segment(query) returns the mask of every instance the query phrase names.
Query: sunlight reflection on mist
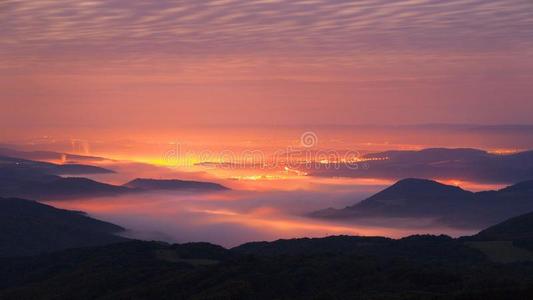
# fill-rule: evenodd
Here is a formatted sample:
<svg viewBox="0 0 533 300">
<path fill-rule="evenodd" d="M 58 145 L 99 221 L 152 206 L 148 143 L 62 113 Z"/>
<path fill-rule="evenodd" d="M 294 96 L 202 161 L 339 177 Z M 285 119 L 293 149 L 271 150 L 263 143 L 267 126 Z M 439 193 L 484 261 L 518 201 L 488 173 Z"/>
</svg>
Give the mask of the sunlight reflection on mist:
<svg viewBox="0 0 533 300">
<path fill-rule="evenodd" d="M 332 235 L 378 235 L 396 237 L 417 233 L 445 233 L 453 235 L 461 235 L 469 232 L 440 228 L 406 228 L 402 228 L 384 221 L 378 226 L 332 223 L 306 218 L 303 214 L 330 206 L 335 207 L 342 207 L 353 203 L 369 195 L 368 189 L 354 187 L 352 191 L 330 192 L 285 191 L 268 192 L 233 191 L 209 194 L 158 193 L 131 195 L 112 198 L 101 198 L 84 200 L 48 202 L 50 204 L 62 208 L 86 211 L 92 216 L 118 224 L 128 229 L 125 235 L 134 238 L 172 242 L 206 241 L 229 247 L 252 241 L 302 237 L 318 237 Z"/>
</svg>

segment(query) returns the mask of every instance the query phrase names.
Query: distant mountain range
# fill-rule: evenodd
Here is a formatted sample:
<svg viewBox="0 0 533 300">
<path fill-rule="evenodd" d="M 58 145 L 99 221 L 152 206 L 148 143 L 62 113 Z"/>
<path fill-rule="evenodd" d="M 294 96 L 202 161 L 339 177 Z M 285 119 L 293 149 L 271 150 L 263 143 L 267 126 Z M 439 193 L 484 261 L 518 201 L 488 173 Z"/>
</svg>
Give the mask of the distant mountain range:
<svg viewBox="0 0 533 300">
<path fill-rule="evenodd" d="M 343 163 L 330 165 L 318 164 L 311 166 L 307 165 L 298 167 L 313 176 L 334 177 L 382 178 L 399 180 L 405 178 L 428 178 L 453 179 L 477 182 L 500 183 L 513 183 L 533 179 L 533 151 L 528 151 L 505 155 L 489 153 L 482 150 L 464 148 L 464 149 L 433 148 L 416 151 L 391 151 L 367 154 L 362 157 L 364 161 L 347 164 Z"/>
<path fill-rule="evenodd" d="M 45 175 L 41 177 L 33 177 L 29 179 L 2 177 L 0 172 L 0 196 L 7 197 L 20 197 L 38 200 L 64 200 L 97 197 L 113 196 L 117 196 L 130 193 L 138 193 L 164 190 L 165 191 L 197 192 L 212 192 L 228 190 L 229 189 L 216 183 L 178 180 L 136 179 L 122 186 L 113 185 L 99 182 L 90 179 L 77 177 L 69 177 L 65 178 L 52 175 Z"/>
<path fill-rule="evenodd" d="M 0 156 L 0 171 L 7 172 L 7 171 L 20 173 L 24 172 L 29 173 L 35 173 L 59 175 L 81 175 L 114 173 L 114 171 L 107 169 L 90 165 L 74 164 L 57 164 L 14 157 L 4 156 Z"/>
<path fill-rule="evenodd" d="M 428 218 L 433 219 L 435 223 L 453 227 L 470 228 L 478 228 L 499 222 L 527 211 L 533 211 L 533 181 L 528 181 L 517 184 L 498 191 L 492 191 L 473 193 L 454 186 L 446 185 L 431 180 L 417 179 L 404 179 L 384 190 L 354 205 L 341 209 L 335 209 L 331 208 L 311 213 L 312 217 L 334 220 L 354 221 L 368 219 L 391 218 Z"/>
<path fill-rule="evenodd" d="M 110 161 L 110 159 L 95 156 L 79 155 L 62 152 L 46 151 L 25 151 L 8 148 L 0 147 L 0 156 L 15 157 L 30 160 L 42 160 L 46 161 L 50 160 L 55 161 L 63 161 L 67 163 L 80 162 Z"/>
<path fill-rule="evenodd" d="M 166 190 L 194 192 L 210 192 L 228 190 L 223 186 L 215 183 L 194 181 L 174 180 L 142 179 L 136 179 L 122 186 L 108 184 L 81 177 L 62 177 L 56 174 L 90 174 L 111 173 L 111 170 L 85 165 L 67 164 L 63 165 L 9 157 L 0 157 L 0 197 L 15 197 L 28 198 L 36 200 L 59 200 L 118 195 L 159 190 Z"/>
<path fill-rule="evenodd" d="M 62 249 L 94 246 L 126 241 L 126 239 L 116 235 L 124 230 L 122 227 L 88 217 L 82 212 L 63 210 L 59 209 L 33 201 L 13 198 L 0 198 L 0 257 L 33 255 L 46 252 L 57 251 Z"/>
<path fill-rule="evenodd" d="M 0 181 L 0 195 L 6 197 L 20 197 L 38 200 L 59 200 L 106 196 L 115 196 L 135 191 L 126 187 L 112 185 L 98 182 L 87 178 L 71 177 L 64 178 L 57 176 L 55 177 L 48 177 L 44 180 L 34 181 L 36 180 L 28 181 L 24 180 L 10 181 L 7 185 L 6 180 Z"/>
<path fill-rule="evenodd" d="M 195 181 L 190 181 L 170 179 L 154 179 L 138 178 L 127 183 L 123 186 L 130 188 L 144 190 L 172 190 L 195 191 L 219 191 L 228 190 L 228 188 L 222 185 L 216 183 Z"/>
</svg>

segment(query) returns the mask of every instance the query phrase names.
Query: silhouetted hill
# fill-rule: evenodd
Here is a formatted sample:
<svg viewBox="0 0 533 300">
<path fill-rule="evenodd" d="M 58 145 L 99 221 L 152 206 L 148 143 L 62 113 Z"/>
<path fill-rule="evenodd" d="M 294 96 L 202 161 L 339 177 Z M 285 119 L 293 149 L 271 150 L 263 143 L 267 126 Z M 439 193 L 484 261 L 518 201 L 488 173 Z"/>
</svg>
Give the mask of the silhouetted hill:
<svg viewBox="0 0 533 300">
<path fill-rule="evenodd" d="M 528 151 L 505 155 L 489 153 L 485 151 L 474 149 L 463 149 L 434 148 L 417 151 L 391 151 L 367 154 L 362 157 L 368 161 L 349 164 L 336 164 L 335 167 L 319 164 L 310 169 L 307 165 L 301 167 L 312 176 L 334 177 L 383 178 L 398 180 L 404 178 L 428 178 L 453 179 L 477 182 L 512 183 L 533 179 L 533 151 Z"/>
<path fill-rule="evenodd" d="M 312 217 L 342 220 L 350 220 L 378 218 L 432 218 L 435 222 L 449 226 L 478 228 L 499 222 L 527 211 L 533 211 L 533 191 L 531 182 L 523 182 L 498 191 L 492 191 L 473 193 L 460 188 L 422 179 L 405 179 L 378 193 L 352 206 L 341 209 L 330 208 L 312 213 Z"/>
<path fill-rule="evenodd" d="M 335 236 L 323 238 L 308 238 L 248 243 L 229 250 L 209 243 L 168 244 L 159 242 L 131 241 L 87 248 L 70 249 L 38 256 L 0 258 L 0 298 L 5 299 L 280 299 L 530 299 L 533 294 L 533 264 L 529 262 L 533 256 L 528 244 L 472 239 L 454 239 L 447 236 L 417 235 L 401 238 Z M 81 213 L 58 210 L 29 201 L 17 199 L 5 199 L 9 211 L 0 210 L 8 216 L 7 226 L 0 227 L 0 231 L 12 236 L 2 240 L 2 246 L 14 245 L 27 250 L 27 243 L 42 245 L 41 235 L 45 237 L 45 242 L 63 240 L 63 235 L 81 237 L 87 242 L 87 231 L 71 228 L 90 227 L 78 225 Z M 97 231 L 110 232 L 121 229 L 106 223 L 97 225 Z M 430 182 L 426 182 L 429 189 L 443 189 Z M 77 221 L 60 222 L 71 217 Z M 525 223 L 519 222 L 521 226 L 530 224 L 530 220 Z M 6 222 L 5 216 L 1 215 L 0 221 Z"/>
<path fill-rule="evenodd" d="M 113 171 L 93 166 L 70 164 L 61 165 L 44 162 L 33 161 L 19 158 L 0 156 L 0 197 L 19 197 L 40 200 L 52 200 L 81 198 L 103 196 L 115 196 L 125 193 L 158 190 L 178 190 L 199 192 L 200 191 L 215 191 L 228 190 L 223 186 L 215 183 L 178 180 L 136 179 L 122 186 L 117 186 L 98 182 L 87 178 L 61 177 L 56 174 L 99 173 L 108 173 Z"/>
<path fill-rule="evenodd" d="M 390 216 L 399 216 L 423 214 L 432 214 L 437 211 L 443 214 L 445 214 L 456 209 L 458 205 L 463 205 L 465 202 L 473 200 L 473 193 L 463 190 L 458 187 L 441 184 L 435 181 L 420 179 L 405 179 L 378 193 L 363 201 L 355 206 L 350 207 L 364 212 Z"/>
<path fill-rule="evenodd" d="M 529 180 L 529 181 L 522 182 L 505 188 L 501 190 L 500 191 L 500 192 L 511 193 L 529 193 L 533 192 L 533 180 Z"/>
<path fill-rule="evenodd" d="M 173 190 L 196 191 L 217 191 L 228 190 L 228 188 L 216 183 L 207 182 L 191 181 L 179 180 L 149 179 L 139 178 L 129 182 L 124 185 L 125 187 L 138 189 L 145 190 Z"/>
<path fill-rule="evenodd" d="M 345 236 L 332 236 L 323 238 L 307 238 L 295 239 L 279 240 L 272 242 L 252 242 L 241 245 L 232 249 L 233 251 L 244 254 L 267 255 L 297 255 L 308 254 L 331 253 L 348 253 L 363 249 L 382 247 L 387 247 L 394 243 L 394 240 L 382 237 L 367 237 Z"/>
<path fill-rule="evenodd" d="M 322 238 L 305 238 L 285 240 L 279 240 L 272 242 L 258 242 L 246 243 L 230 250 L 242 254 L 251 255 L 272 256 L 289 255 L 293 256 L 312 255 L 341 255 L 364 256 L 375 255 L 383 258 L 390 257 L 399 257 L 413 259 L 421 261 L 429 261 L 434 259 L 449 260 L 461 260 L 463 256 L 472 259 L 480 259 L 476 252 L 465 247 L 462 241 L 443 235 L 438 236 L 430 235 L 416 235 L 398 239 L 393 239 L 381 237 L 333 236 Z"/>
<path fill-rule="evenodd" d="M 525 240 L 523 239 L 533 240 L 533 213 L 529 213 L 512 218 L 499 224 L 492 226 L 482 231 L 474 237 L 478 239 L 487 240 L 502 240 L 506 241 L 519 240 Z"/>
<path fill-rule="evenodd" d="M 1 165 L 1 157 L 0 159 L 0 197 L 14 197 L 29 198 L 39 200 L 50 200 L 82 198 L 104 196 L 114 196 L 126 193 L 141 192 L 160 190 L 173 190 L 195 192 L 204 192 L 228 190 L 229 189 L 219 184 L 207 182 L 176 180 L 136 179 L 122 186 L 118 186 L 99 182 L 89 179 L 81 177 L 61 177 L 55 174 L 60 166 L 67 174 L 70 167 L 78 171 L 85 169 L 86 170 L 92 166 L 81 166 L 80 170 L 78 165 L 58 165 L 38 162 L 34 162 L 12 158 L 5 159 L 5 163 Z"/>
<path fill-rule="evenodd" d="M 446 236 L 413 236 L 401 240 L 355 237 L 332 237 L 321 239 L 301 239 L 249 244 L 229 250 L 206 243 L 171 245 L 163 243 L 134 241 L 93 248 L 69 250 L 37 257 L 0 259 L 0 278 L 0 297 L 11 299 L 39 298 L 44 299 L 94 299 L 98 298 L 117 299 L 453 299 L 526 299 L 533 291 L 529 288 L 533 282 L 533 264 L 494 264 L 482 252 Z"/>
<path fill-rule="evenodd" d="M 0 155 L 2 156 L 15 157 L 29 160 L 46 161 L 52 160 L 54 161 L 59 160 L 67 162 L 78 162 L 82 161 L 87 162 L 104 161 L 108 159 L 101 157 L 83 155 L 79 155 L 61 152 L 49 151 L 23 151 L 9 148 L 5 148 L 1 147 L 0 150 Z"/>
<path fill-rule="evenodd" d="M 28 200 L 12 198 L 0 198 L 0 256 L 22 256 L 60 250 L 68 248 L 83 247 L 108 244 L 127 240 L 114 234 L 124 231 L 122 227 L 91 218 L 80 212 L 57 209 L 53 207 Z"/>
<path fill-rule="evenodd" d="M 314 213 L 314 216 L 319 216 L 328 217 L 330 212 L 332 217 L 341 216 L 347 217 L 358 216 L 364 217 L 373 216 L 382 216 L 399 217 L 427 215 L 440 215 L 456 209 L 467 201 L 472 201 L 474 198 L 474 193 L 463 190 L 461 188 L 442 184 L 434 181 L 422 179 L 404 179 L 366 199 L 357 204 L 345 208 L 341 210 L 329 210 L 322 215 L 321 211 Z"/>
<path fill-rule="evenodd" d="M 100 167 L 78 164 L 56 164 L 45 162 L 36 161 L 19 158 L 4 156 L 0 156 L 0 168 L 18 171 L 36 172 L 38 173 L 60 175 L 69 175 L 92 174 L 99 174 L 114 173 L 114 171 Z"/>
<path fill-rule="evenodd" d="M 84 178 L 69 177 L 65 178 L 57 176 L 46 176 L 36 180 L 24 180 L 20 179 L 14 180 L 4 179 L 0 178 L 0 195 L 4 197 L 18 197 L 29 198 L 37 200 L 55 200 L 104 196 L 114 196 L 128 192 L 134 192 L 130 189 L 125 187 L 111 185 Z"/>
</svg>

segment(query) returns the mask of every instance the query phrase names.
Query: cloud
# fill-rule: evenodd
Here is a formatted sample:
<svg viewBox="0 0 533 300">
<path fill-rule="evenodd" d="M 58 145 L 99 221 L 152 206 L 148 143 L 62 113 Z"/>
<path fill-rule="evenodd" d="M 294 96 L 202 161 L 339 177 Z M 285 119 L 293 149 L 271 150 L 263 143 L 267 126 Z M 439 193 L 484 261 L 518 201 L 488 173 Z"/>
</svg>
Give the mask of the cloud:
<svg viewBox="0 0 533 300">
<path fill-rule="evenodd" d="M 58 207 L 85 211 L 98 218 L 116 223 L 128 229 L 127 236 L 134 238 L 175 242 L 207 241 L 229 247 L 252 241 L 273 240 L 281 238 L 314 237 L 345 234 L 350 235 L 380 235 L 399 237 L 422 231 L 430 233 L 446 233 L 454 235 L 466 234 L 470 232 L 447 228 L 431 227 L 429 219 L 426 228 L 419 220 L 403 220 L 399 221 L 383 220 L 373 220 L 373 224 L 338 223 L 328 222 L 302 217 L 301 213 L 328 206 L 342 207 L 363 198 L 368 193 L 364 188 L 357 193 L 355 186 L 351 193 L 293 191 L 289 192 L 257 192 L 235 191 L 221 194 L 201 195 L 191 195 L 175 193 L 159 193 L 127 196 L 115 198 L 101 198 L 89 200 L 54 202 L 48 203 Z"/>
<path fill-rule="evenodd" d="M 0 87 L 5 101 L 16 102 L 0 112 L 0 124 L 17 123 L 46 127 L 57 122 L 93 126 L 117 124 L 128 126 L 160 123 L 169 124 L 244 123 L 252 120 L 262 124 L 309 124 L 317 120 L 342 124 L 367 123 L 423 123 L 427 122 L 464 123 L 529 123 L 531 104 L 530 98 L 533 62 L 533 3 L 529 0 L 498 1 L 494 0 L 408 0 L 398 1 L 376 0 L 290 0 L 268 1 L 233 0 L 149 0 L 143 1 L 111 0 L 74 1 L 70 0 L 5 0 L 0 3 Z M 174 118 L 184 107 L 187 113 Z M 147 106 L 145 101 L 153 101 L 155 105 Z M 292 115 L 280 113 L 290 111 Z"/>
<path fill-rule="evenodd" d="M 519 48 L 532 46 L 533 5 L 530 1 L 518 0 L 505 1 L 417 1 L 407 0 L 394 2 L 379 0 L 354 1 L 336 0 L 292 1 L 285 0 L 253 1 L 246 0 L 170 1 L 158 1 L 152 0 L 137 2 L 121 0 L 101 1 L 38 0 L 34 1 L 6 0 L 0 6 L 2 45 L 14 50 L 31 46 L 40 48 L 55 47 L 60 44 L 73 50 L 88 47 L 104 47 L 111 51 L 119 49 L 123 51 L 144 51 L 154 46 L 181 54 L 279 51 L 283 52 L 297 50 L 313 53 L 353 53 L 367 50 L 370 46 L 384 52 L 389 46 L 396 50 L 411 50 L 415 48 L 482 49 L 500 47 Z"/>
</svg>

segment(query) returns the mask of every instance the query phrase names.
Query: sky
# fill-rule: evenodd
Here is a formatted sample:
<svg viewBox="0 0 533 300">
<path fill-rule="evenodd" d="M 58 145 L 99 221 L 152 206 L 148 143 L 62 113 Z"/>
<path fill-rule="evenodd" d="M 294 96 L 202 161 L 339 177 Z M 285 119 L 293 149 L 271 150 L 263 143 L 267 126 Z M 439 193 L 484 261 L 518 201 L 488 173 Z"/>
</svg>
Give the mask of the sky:
<svg viewBox="0 0 533 300">
<path fill-rule="evenodd" d="M 376 0 L 349 1 L 339 0 L 184 0 L 180 1 L 158 0 L 133 1 L 3 0 L 0 4 L 0 126 L 3 130 L 0 136 L 30 136 L 35 133 L 85 130 L 130 132 L 143 130 L 154 133 L 175 128 L 202 126 L 307 125 L 458 123 L 463 124 L 532 124 L 533 102 L 533 3 L 529 0 L 493 1 L 489 0 L 439 1 L 415 0 L 394 1 Z"/>
<path fill-rule="evenodd" d="M 339 178 L 312 178 L 285 167 L 261 172 L 254 169 L 218 170 L 196 163 L 224 161 L 222 154 L 260 150 L 264 153 L 290 153 L 295 149 L 352 151 L 359 154 L 393 149 L 414 150 L 432 147 L 475 147 L 498 153 L 509 153 L 533 148 L 533 0 L 359 0 L 91 0 L 0 0 L 0 147 L 20 146 L 24 150 L 52 150 L 114 158 L 115 177 L 94 179 L 119 185 L 137 177 L 194 179 L 220 182 L 236 190 L 225 196 L 216 195 L 207 197 L 164 195 L 147 198 L 94 199 L 84 202 L 51 202 L 59 207 L 78 209 L 134 230 L 153 231 L 137 232 L 135 236 L 166 235 L 167 241 L 206 240 L 230 246 L 253 239 L 340 234 L 385 234 L 396 237 L 408 234 L 391 224 L 375 227 L 349 227 L 301 219 L 304 213 L 329 206 L 340 207 L 352 204 L 393 183 L 373 180 L 362 182 Z M 302 143 L 307 133 L 315 138 L 311 148 Z M 206 160 L 205 150 L 215 155 Z M 449 234 L 463 234 L 447 228 Z M 477 185 L 478 190 L 494 189 Z M 130 161 L 148 163 L 128 165 Z M 440 232 L 441 228 L 426 228 Z"/>
</svg>

